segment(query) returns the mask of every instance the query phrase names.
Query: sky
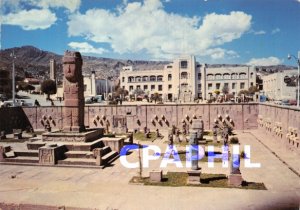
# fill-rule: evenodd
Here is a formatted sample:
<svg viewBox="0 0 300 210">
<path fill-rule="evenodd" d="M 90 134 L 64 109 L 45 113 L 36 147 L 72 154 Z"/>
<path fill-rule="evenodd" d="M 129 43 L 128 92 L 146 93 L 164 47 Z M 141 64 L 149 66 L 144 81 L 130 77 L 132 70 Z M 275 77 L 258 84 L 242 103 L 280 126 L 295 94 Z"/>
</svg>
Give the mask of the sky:
<svg viewBox="0 0 300 210">
<path fill-rule="evenodd" d="M 276 65 L 283 64 L 296 66 L 296 60 L 287 60 L 287 54 L 291 53 L 296 56 L 300 48 L 300 0 L 138 0 L 1 0 L 1 49 L 31 45 L 41 49 L 63 55 L 65 50 L 74 50 L 79 51 L 84 55 L 122 59 L 141 60 L 171 60 L 182 55 L 195 55 L 199 63 L 232 63 L 254 65 Z"/>
</svg>

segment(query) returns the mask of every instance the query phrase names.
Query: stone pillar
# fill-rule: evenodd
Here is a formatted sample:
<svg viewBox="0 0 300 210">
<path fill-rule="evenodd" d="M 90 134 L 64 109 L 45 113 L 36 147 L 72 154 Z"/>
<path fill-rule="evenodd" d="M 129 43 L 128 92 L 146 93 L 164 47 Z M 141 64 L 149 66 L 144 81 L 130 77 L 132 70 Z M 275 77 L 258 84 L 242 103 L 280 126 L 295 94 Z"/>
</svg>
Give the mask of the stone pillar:
<svg viewBox="0 0 300 210">
<path fill-rule="evenodd" d="M 192 170 L 197 170 L 199 168 L 198 165 L 198 146 L 197 131 L 193 130 L 190 131 L 190 136 L 189 143 L 191 147 L 191 154 L 190 154 L 192 166 Z"/>
<path fill-rule="evenodd" d="M 64 114 L 64 119 L 63 130 L 66 132 L 81 132 L 85 130 L 84 121 L 84 94 L 83 96 L 84 89 L 82 71 L 82 62 L 81 53 L 77 52 L 66 51 L 62 60 L 63 64 L 64 80 L 64 97 L 65 101 Z"/>
<path fill-rule="evenodd" d="M 215 118 L 213 128 L 212 127 L 213 134 L 213 140 L 214 142 L 218 142 L 218 131 L 219 129 L 218 122 Z"/>
<path fill-rule="evenodd" d="M 230 168 L 230 174 L 228 178 L 228 185 L 237 187 L 242 185 L 243 179 L 240 170 L 240 156 L 238 155 L 233 155 Z"/>
<path fill-rule="evenodd" d="M 5 158 L 5 154 L 4 156 L 5 152 L 5 150 L 1 145 L 0 147 L 0 163 L 2 160 L 3 162 Z"/>
<path fill-rule="evenodd" d="M 95 148 L 93 151 L 94 156 L 96 159 L 96 164 L 97 166 L 101 166 L 102 164 L 102 157 L 104 152 L 102 148 Z"/>
</svg>

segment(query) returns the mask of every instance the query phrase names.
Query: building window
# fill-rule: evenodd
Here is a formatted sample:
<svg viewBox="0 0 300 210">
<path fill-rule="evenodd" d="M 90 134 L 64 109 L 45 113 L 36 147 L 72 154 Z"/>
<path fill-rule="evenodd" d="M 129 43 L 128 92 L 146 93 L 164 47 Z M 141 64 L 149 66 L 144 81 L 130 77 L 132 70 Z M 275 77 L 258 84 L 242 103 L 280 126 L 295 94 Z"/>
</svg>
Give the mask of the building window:
<svg viewBox="0 0 300 210">
<path fill-rule="evenodd" d="M 231 78 L 230 74 L 226 73 L 224 75 L 223 73 L 223 78 L 226 79 L 230 79 Z"/>
<path fill-rule="evenodd" d="M 169 84 L 168 86 L 168 90 L 171 90 L 172 89 L 172 85 Z"/>
<path fill-rule="evenodd" d="M 232 83 L 232 89 L 235 89 L 236 87 L 236 83 Z"/>
<path fill-rule="evenodd" d="M 124 82 L 125 81 L 125 77 L 122 77 L 122 82 Z"/>
<path fill-rule="evenodd" d="M 144 85 L 144 90 L 147 90 L 148 89 L 148 85 Z"/>
<path fill-rule="evenodd" d="M 139 84 L 138 86 L 137 84 L 136 89 L 141 89 Z"/>
<path fill-rule="evenodd" d="M 228 83 L 224 83 L 224 87 L 228 87 L 230 85 Z"/>
<path fill-rule="evenodd" d="M 182 72 L 181 75 L 181 79 L 188 79 L 188 75 L 187 72 Z"/>
<path fill-rule="evenodd" d="M 246 73 L 240 73 L 239 76 L 240 79 L 246 79 Z"/>
<path fill-rule="evenodd" d="M 86 91 L 87 87 L 87 85 L 84 85 L 84 91 Z"/>
<path fill-rule="evenodd" d="M 150 76 L 150 81 L 156 81 L 156 76 Z"/>
<path fill-rule="evenodd" d="M 133 90 L 133 86 L 129 86 L 129 91 L 132 91 Z"/>
<path fill-rule="evenodd" d="M 212 74 L 208 74 L 207 76 L 207 80 L 214 80 L 214 75 Z"/>
<path fill-rule="evenodd" d="M 172 75 L 170 74 L 168 74 L 168 81 L 171 81 L 172 79 Z"/>
<path fill-rule="evenodd" d="M 136 82 L 140 82 L 141 81 L 141 77 L 139 76 L 138 75 L 135 79 Z"/>
<path fill-rule="evenodd" d="M 251 88 L 253 86 L 253 82 L 251 82 L 250 84 Z"/>
<path fill-rule="evenodd" d="M 151 91 L 155 90 L 155 85 L 151 85 Z"/>
<path fill-rule="evenodd" d="M 170 65 L 167 66 L 168 69 L 173 67 Z"/>
<path fill-rule="evenodd" d="M 208 90 L 212 90 L 212 83 L 208 83 Z"/>
<path fill-rule="evenodd" d="M 221 80 L 222 79 L 222 75 L 220 74 L 216 74 L 215 77 L 217 80 Z"/>
<path fill-rule="evenodd" d="M 185 61 L 181 61 L 180 64 L 180 68 L 185 69 L 188 67 L 188 63 L 185 59 Z"/>
<path fill-rule="evenodd" d="M 244 89 L 245 87 L 245 83 L 243 82 L 241 83 L 240 84 L 240 89 Z"/>
<path fill-rule="evenodd" d="M 143 76 L 142 79 L 142 81 L 148 81 L 148 76 Z"/>
<path fill-rule="evenodd" d="M 201 84 L 198 84 L 198 90 L 201 90 Z"/>
<path fill-rule="evenodd" d="M 220 83 L 216 83 L 216 89 L 218 89 L 219 91 L 220 87 Z"/>
<path fill-rule="evenodd" d="M 157 75 L 157 81 L 163 81 L 163 76 L 159 75 L 158 77 Z"/>
<path fill-rule="evenodd" d="M 250 77 L 252 80 L 253 76 L 253 72 L 251 72 Z"/>
<path fill-rule="evenodd" d="M 158 90 L 161 91 L 162 91 L 162 85 L 158 85 Z"/>
<path fill-rule="evenodd" d="M 201 80 L 201 73 L 198 73 L 198 80 Z"/>
<path fill-rule="evenodd" d="M 128 83 L 130 83 L 134 81 L 134 79 L 131 75 L 129 78 L 128 76 Z"/>
</svg>

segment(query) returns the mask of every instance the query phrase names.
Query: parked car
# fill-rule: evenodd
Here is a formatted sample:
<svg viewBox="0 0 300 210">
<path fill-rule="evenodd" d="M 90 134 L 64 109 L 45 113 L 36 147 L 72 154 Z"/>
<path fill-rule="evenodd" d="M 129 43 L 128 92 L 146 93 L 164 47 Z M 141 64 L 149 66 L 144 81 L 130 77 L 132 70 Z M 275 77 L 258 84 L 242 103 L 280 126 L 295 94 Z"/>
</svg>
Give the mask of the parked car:
<svg viewBox="0 0 300 210">
<path fill-rule="evenodd" d="M 8 99 L 6 95 L 4 94 L 0 94 L 0 101 L 6 101 Z"/>
<path fill-rule="evenodd" d="M 31 103 L 29 103 L 24 100 L 20 99 L 16 99 L 15 102 L 15 106 L 33 106 L 33 104 Z M 13 101 L 11 100 L 7 100 L 9 101 L 0 102 L 0 107 L 12 107 L 13 105 Z"/>
<path fill-rule="evenodd" d="M 85 97 L 85 104 L 93 104 L 94 102 L 94 97 Z"/>
</svg>

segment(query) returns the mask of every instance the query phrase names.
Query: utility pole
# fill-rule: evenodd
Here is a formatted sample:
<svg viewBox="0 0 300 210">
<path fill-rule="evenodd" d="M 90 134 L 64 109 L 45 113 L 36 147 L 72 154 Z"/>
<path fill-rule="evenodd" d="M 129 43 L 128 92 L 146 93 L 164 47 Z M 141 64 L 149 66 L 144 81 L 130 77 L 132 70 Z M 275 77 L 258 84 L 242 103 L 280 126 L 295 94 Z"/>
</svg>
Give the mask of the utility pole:
<svg viewBox="0 0 300 210">
<path fill-rule="evenodd" d="M 13 103 L 13 107 L 15 107 L 15 63 L 16 55 L 14 54 L 14 50 L 10 55 L 10 58 L 11 56 L 13 60 L 12 67 L 12 95 Z"/>
</svg>

